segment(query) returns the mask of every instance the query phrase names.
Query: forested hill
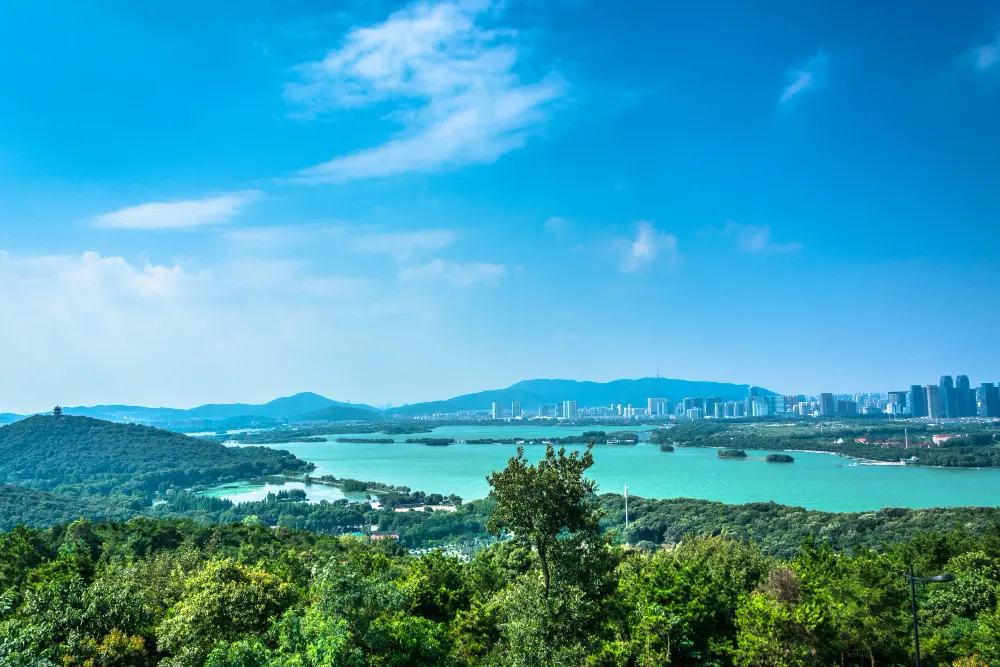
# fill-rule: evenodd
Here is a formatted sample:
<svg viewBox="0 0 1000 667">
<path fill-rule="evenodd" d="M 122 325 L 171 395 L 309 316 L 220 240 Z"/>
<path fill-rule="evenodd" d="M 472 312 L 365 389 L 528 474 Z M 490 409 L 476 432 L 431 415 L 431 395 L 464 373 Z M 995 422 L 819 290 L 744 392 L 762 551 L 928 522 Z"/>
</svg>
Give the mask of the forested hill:
<svg viewBox="0 0 1000 667">
<path fill-rule="evenodd" d="M 0 482 L 36 488 L 96 495 L 121 494 L 151 497 L 152 493 L 170 488 L 213 483 L 287 471 L 305 472 L 313 466 L 296 458 L 288 452 L 260 447 L 228 447 L 212 442 L 145 426 L 115 423 L 88 418 L 64 416 L 34 416 L 0 428 Z"/>
<path fill-rule="evenodd" d="M 523 381 L 504 389 L 492 390 L 463 395 L 445 400 L 421 403 L 394 408 L 390 412 L 398 414 L 426 414 L 464 410 L 489 409 L 492 402 L 497 401 L 508 407 L 512 401 L 519 401 L 525 410 L 533 409 L 540 405 L 551 405 L 563 400 L 576 400 L 580 407 L 607 405 L 616 403 L 645 406 L 648 398 L 664 398 L 677 402 L 686 397 L 718 397 L 724 401 L 745 399 L 748 394 L 749 385 L 648 377 L 639 379 L 625 379 L 604 383 L 554 379 L 539 379 Z M 761 395 L 773 395 L 772 391 L 761 389 Z"/>
</svg>

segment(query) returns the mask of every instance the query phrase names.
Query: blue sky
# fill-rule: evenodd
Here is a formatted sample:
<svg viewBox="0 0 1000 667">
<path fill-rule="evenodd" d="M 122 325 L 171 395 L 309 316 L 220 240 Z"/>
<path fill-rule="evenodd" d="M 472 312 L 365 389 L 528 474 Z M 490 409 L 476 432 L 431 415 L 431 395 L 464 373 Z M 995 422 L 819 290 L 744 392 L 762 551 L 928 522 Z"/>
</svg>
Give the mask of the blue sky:
<svg viewBox="0 0 1000 667">
<path fill-rule="evenodd" d="M 35 0 L 0 7 L 0 411 L 110 402 L 189 406 L 205 402 L 258 401 L 301 390 L 378 404 L 428 400 L 539 377 L 603 380 L 650 375 L 755 383 L 784 392 L 884 391 L 964 372 L 976 383 L 1000 380 L 998 249 L 1000 240 L 1000 3 L 849 2 L 694 3 L 486 0 L 310 2 L 289 0 L 67 3 Z"/>
</svg>

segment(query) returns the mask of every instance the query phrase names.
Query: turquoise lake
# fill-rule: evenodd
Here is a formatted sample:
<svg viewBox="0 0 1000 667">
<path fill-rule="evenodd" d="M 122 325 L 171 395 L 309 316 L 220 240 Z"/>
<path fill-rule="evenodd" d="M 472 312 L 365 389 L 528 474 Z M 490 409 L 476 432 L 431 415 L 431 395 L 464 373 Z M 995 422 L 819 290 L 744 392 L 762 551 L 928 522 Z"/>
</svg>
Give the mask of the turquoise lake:
<svg viewBox="0 0 1000 667">
<path fill-rule="evenodd" d="M 672 453 L 662 453 L 657 446 L 641 443 L 635 446 L 596 446 L 590 476 L 598 482 L 600 492 L 620 493 L 627 483 L 631 495 L 658 498 L 687 497 L 734 503 L 766 501 L 828 511 L 867 511 L 885 507 L 1000 506 L 1000 469 L 945 469 L 910 466 L 849 465 L 854 462 L 832 454 L 793 452 L 794 464 L 770 464 L 763 461 L 768 451 L 748 450 L 746 460 L 718 459 L 716 449 L 678 448 Z M 386 436 L 378 434 L 331 435 L 328 442 L 275 444 L 271 447 L 286 450 L 317 465 L 315 476 L 327 475 L 408 486 L 412 489 L 445 494 L 455 493 L 467 500 L 484 497 L 488 493 L 487 474 L 503 468 L 516 451 L 516 445 L 457 445 L 437 447 L 403 443 L 407 437 L 447 437 L 461 440 L 494 437 L 557 437 L 594 429 L 527 425 L 515 427 L 446 426 L 435 429 L 432 434 Z M 394 437 L 394 444 L 360 444 L 332 442 L 339 437 Z M 312 500 L 319 500 L 318 494 L 335 500 L 340 491 L 314 485 L 306 490 Z M 543 446 L 526 446 L 526 456 L 536 460 L 544 454 Z M 241 488 L 242 494 L 218 494 L 235 500 L 252 499 L 246 495 L 260 489 Z"/>
</svg>

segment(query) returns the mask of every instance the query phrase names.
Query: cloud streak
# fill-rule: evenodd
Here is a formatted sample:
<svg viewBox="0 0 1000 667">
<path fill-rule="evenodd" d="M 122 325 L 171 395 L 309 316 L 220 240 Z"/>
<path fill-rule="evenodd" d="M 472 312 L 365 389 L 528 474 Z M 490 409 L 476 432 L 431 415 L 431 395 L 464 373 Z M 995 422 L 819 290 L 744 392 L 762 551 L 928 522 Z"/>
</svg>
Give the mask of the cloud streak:
<svg viewBox="0 0 1000 667">
<path fill-rule="evenodd" d="M 93 224 L 98 227 L 122 229 L 155 230 L 197 228 L 196 227 L 225 223 L 239 215 L 247 206 L 261 198 L 262 192 L 254 190 L 249 190 L 200 199 L 170 202 L 153 202 L 145 203 L 104 214 L 94 219 Z"/>
<path fill-rule="evenodd" d="M 566 84 L 553 73 L 534 83 L 522 83 L 514 68 L 520 57 L 516 31 L 484 27 L 497 8 L 489 1 L 467 1 L 415 2 L 389 16 L 382 24 L 351 30 L 340 47 L 331 51 L 321 60 L 298 67 L 301 80 L 286 85 L 285 98 L 298 107 L 298 116 L 309 119 L 336 110 L 365 107 L 389 101 L 408 108 L 389 117 L 402 125 L 402 132 L 384 144 L 345 154 L 299 172 L 294 179 L 306 183 L 335 183 L 493 161 L 525 144 L 529 135 L 546 122 L 553 102 L 565 94 Z"/>
<path fill-rule="evenodd" d="M 828 57 L 821 49 L 806 62 L 792 68 L 785 73 L 788 83 L 783 90 L 778 103 L 785 106 L 810 91 L 813 91 L 825 85 L 829 61 Z"/>
<path fill-rule="evenodd" d="M 660 262 L 671 268 L 676 265 L 679 258 L 679 252 L 678 241 L 675 235 L 660 230 L 650 221 L 640 221 L 637 225 L 635 238 L 625 239 L 618 244 L 620 248 L 619 267 L 622 271 L 628 273 L 635 272 L 656 261 Z"/>
<path fill-rule="evenodd" d="M 974 47 L 968 54 L 968 58 L 973 68 L 980 72 L 984 72 L 992 70 L 1000 63 L 1000 33 L 998 33 L 990 43 Z"/>
<path fill-rule="evenodd" d="M 733 239 L 736 247 L 740 252 L 751 254 L 776 254 L 796 252 L 802 249 L 803 245 L 799 242 L 774 243 L 771 237 L 771 230 L 769 225 L 743 225 L 731 220 L 725 224 L 722 234 Z"/>
<path fill-rule="evenodd" d="M 435 258 L 424 264 L 407 267 L 400 272 L 400 282 L 431 281 L 443 281 L 448 282 L 458 287 L 466 287 L 479 283 L 495 282 L 507 274 L 507 267 L 502 264 L 479 262 L 455 262 Z"/>
</svg>

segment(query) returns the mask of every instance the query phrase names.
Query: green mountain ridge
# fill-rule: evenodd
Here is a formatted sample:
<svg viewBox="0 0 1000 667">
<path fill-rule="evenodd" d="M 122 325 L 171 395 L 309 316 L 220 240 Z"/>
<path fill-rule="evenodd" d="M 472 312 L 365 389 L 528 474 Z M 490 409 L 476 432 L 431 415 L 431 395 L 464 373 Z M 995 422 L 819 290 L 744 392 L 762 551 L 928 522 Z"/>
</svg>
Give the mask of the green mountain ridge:
<svg viewBox="0 0 1000 667">
<path fill-rule="evenodd" d="M 126 495 L 144 504 L 157 492 L 200 484 L 209 484 L 289 471 L 303 472 L 311 469 L 311 465 L 282 450 L 259 447 L 232 447 L 151 427 L 98 420 L 86 417 L 41 415 L 27 418 L 0 428 L 0 482 L 34 488 L 95 496 Z"/>
<path fill-rule="evenodd" d="M 104 405 L 69 407 L 63 409 L 66 415 L 83 416 L 111 421 L 176 422 L 191 420 L 224 420 L 239 417 L 257 417 L 275 420 L 291 419 L 303 414 L 331 407 L 346 407 L 374 412 L 379 412 L 376 408 L 362 404 L 353 404 L 333 400 L 312 392 L 303 392 L 291 396 L 278 398 L 264 404 L 208 404 L 188 409 L 118 405 Z"/>
<path fill-rule="evenodd" d="M 509 409 L 511 401 L 519 401 L 523 410 L 534 410 L 540 405 L 550 405 L 565 400 L 576 400 L 579 408 L 622 403 L 644 408 L 648 398 L 665 398 L 678 403 L 686 397 L 718 397 L 723 400 L 741 400 L 747 397 L 750 385 L 647 377 L 638 379 L 622 379 L 604 383 L 557 379 L 538 379 L 522 381 L 504 389 L 490 390 L 458 396 L 450 399 L 413 404 L 391 409 L 388 413 L 402 415 L 429 414 L 437 412 L 453 412 L 461 410 L 488 410 L 493 401 L 498 401 Z M 760 389 L 761 395 L 773 395 L 772 390 Z"/>
</svg>

